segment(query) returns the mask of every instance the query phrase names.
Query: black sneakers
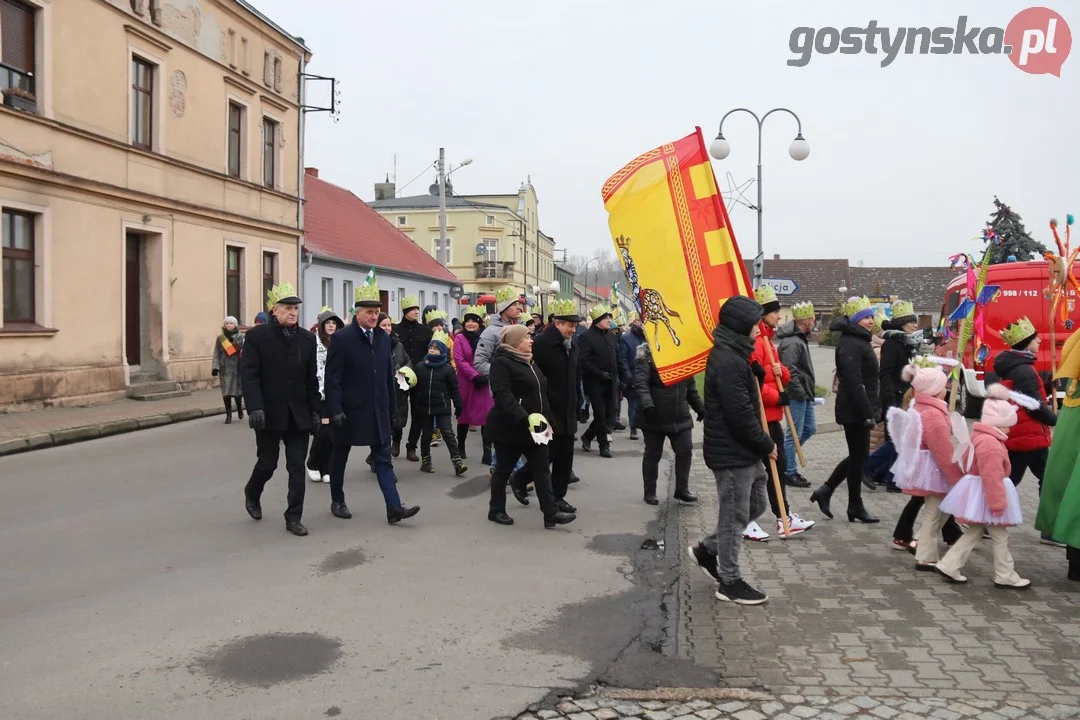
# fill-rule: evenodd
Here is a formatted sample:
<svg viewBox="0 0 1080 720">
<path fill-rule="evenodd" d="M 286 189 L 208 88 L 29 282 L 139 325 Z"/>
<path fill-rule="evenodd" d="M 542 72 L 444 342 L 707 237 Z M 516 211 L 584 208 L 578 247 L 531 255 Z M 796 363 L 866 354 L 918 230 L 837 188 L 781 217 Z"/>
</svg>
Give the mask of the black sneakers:
<svg viewBox="0 0 1080 720">
<path fill-rule="evenodd" d="M 700 541 L 697 545 L 688 547 L 688 553 L 693 561 L 704 571 L 709 579 L 716 582 L 720 582 L 720 578 L 717 570 L 716 561 L 716 555 L 708 551 Z"/>
<path fill-rule="evenodd" d="M 757 605 L 764 604 L 768 599 L 766 594 L 754 588 L 741 579 L 731 584 L 720 583 L 716 592 L 715 596 L 718 600 L 736 603 L 742 605 Z"/>
</svg>

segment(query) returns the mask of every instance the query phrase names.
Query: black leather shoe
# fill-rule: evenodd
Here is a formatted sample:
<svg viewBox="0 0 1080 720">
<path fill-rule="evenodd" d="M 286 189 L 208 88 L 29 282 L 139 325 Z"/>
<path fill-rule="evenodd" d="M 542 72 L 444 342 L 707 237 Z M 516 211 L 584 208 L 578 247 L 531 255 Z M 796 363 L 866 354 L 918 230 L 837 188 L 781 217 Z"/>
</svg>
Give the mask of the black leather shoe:
<svg viewBox="0 0 1080 720">
<path fill-rule="evenodd" d="M 291 533 L 297 536 L 304 536 L 308 535 L 308 531 L 305 526 L 304 527 L 300 521 L 296 521 L 286 523 L 286 530 Z"/>
<path fill-rule="evenodd" d="M 580 482 L 580 478 L 574 473 L 572 472 L 570 477 L 568 481 L 568 484 L 574 484 Z"/>
<path fill-rule="evenodd" d="M 545 529 L 553 529 L 558 525 L 563 525 L 568 524 L 576 520 L 576 515 L 571 513 L 566 513 L 560 511 L 544 518 L 544 525 Z"/>
<path fill-rule="evenodd" d="M 497 512 L 489 512 L 488 517 L 489 521 L 506 526 L 514 525 L 514 520 L 508 514 L 503 511 Z"/>
<path fill-rule="evenodd" d="M 508 483 L 515 498 L 521 505 L 526 506 L 530 505 L 530 502 L 526 488 L 520 484 L 516 475 L 517 474 L 512 474 L 508 482 Z"/>
<path fill-rule="evenodd" d="M 811 482 L 804 477 L 799 473 L 797 471 L 795 474 L 788 476 L 788 486 L 802 489 L 811 487 Z"/>
<path fill-rule="evenodd" d="M 605 458 L 612 458 L 613 456 L 609 445 L 601 445 L 599 452 L 600 457 Z"/>
<path fill-rule="evenodd" d="M 400 522 L 400 521 L 414 517 L 420 510 L 420 506 L 407 507 L 403 505 L 387 512 L 388 523 L 392 525 Z"/>
<path fill-rule="evenodd" d="M 698 496 L 689 491 L 676 491 L 674 494 L 674 498 L 685 503 L 694 503 L 698 502 Z"/>
<path fill-rule="evenodd" d="M 565 501 L 566 499 L 558 498 L 555 503 L 557 508 L 561 512 L 572 514 L 577 512 L 577 508 Z"/>
<path fill-rule="evenodd" d="M 592 443 L 591 439 L 587 439 L 583 437 L 581 441 L 581 446 L 583 451 L 588 452 L 592 451 L 591 443 Z"/>
<path fill-rule="evenodd" d="M 849 522 L 855 522 L 856 520 L 862 523 L 868 524 L 879 523 L 881 519 L 871 514 L 862 506 L 854 508 L 848 508 L 847 515 Z"/>
<path fill-rule="evenodd" d="M 247 499 L 245 501 L 245 508 L 252 519 L 257 520 L 262 520 L 262 513 L 261 506 L 258 502 Z"/>
<path fill-rule="evenodd" d="M 650 505 L 655 506 L 659 504 L 659 500 L 655 494 L 646 494 L 644 497 L 644 502 Z"/>
<path fill-rule="evenodd" d="M 349 519 L 353 517 L 345 502 L 338 503 L 334 502 L 331 506 L 331 511 L 334 516 L 343 519 Z"/>
</svg>

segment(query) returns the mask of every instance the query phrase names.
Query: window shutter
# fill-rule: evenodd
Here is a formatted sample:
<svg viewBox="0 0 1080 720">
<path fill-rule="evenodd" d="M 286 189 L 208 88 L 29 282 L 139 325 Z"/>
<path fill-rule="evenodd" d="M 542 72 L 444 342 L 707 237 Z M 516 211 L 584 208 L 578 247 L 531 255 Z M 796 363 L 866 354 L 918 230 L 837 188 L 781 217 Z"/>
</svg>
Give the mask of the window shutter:
<svg viewBox="0 0 1080 720">
<path fill-rule="evenodd" d="M 12 0 L 2 0 L 0 7 L 0 31 L 2 31 L 2 64 L 32 75 L 35 69 L 35 35 L 34 10 Z"/>
</svg>

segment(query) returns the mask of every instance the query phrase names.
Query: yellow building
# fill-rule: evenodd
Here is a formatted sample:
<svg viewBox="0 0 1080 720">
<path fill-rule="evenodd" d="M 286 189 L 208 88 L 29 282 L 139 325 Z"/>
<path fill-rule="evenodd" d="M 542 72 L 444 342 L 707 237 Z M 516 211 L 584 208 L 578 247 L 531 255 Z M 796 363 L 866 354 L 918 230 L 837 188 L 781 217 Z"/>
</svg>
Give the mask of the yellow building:
<svg viewBox="0 0 1080 720">
<path fill-rule="evenodd" d="M 528 179 L 516 194 L 494 195 L 454 195 L 448 184 L 446 245 L 440 243 L 439 212 L 439 196 L 435 194 L 395 198 L 392 183 L 380 183 L 372 207 L 460 278 L 465 293 L 491 294 L 499 287 L 511 285 L 521 288 L 523 293 L 531 295 L 536 285 L 546 294 L 555 276 L 554 254 L 555 240 L 540 230 L 537 192 Z"/>
<path fill-rule="evenodd" d="M 0 409 L 95 402 L 122 396 L 132 385 L 157 380 L 145 393 L 210 381 L 211 352 L 224 316 L 234 315 L 247 325 L 265 305 L 265 288 L 282 279 L 297 282 L 302 119 L 298 81 L 310 56 L 301 39 L 289 35 L 242 0 L 0 0 L 0 93 L 0 206 L 3 212 L 2 323 L 0 327 Z"/>
</svg>

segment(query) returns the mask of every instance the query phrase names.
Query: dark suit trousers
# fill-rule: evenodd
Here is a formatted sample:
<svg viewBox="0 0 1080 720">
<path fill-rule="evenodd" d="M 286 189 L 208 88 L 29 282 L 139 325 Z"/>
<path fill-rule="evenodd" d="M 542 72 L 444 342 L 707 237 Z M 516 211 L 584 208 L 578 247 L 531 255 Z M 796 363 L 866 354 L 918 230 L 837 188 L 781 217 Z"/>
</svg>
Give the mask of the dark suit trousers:
<svg viewBox="0 0 1080 720">
<path fill-rule="evenodd" d="M 555 498 L 562 499 L 566 496 L 573 470 L 574 448 L 575 435 L 571 434 L 567 435 L 555 434 L 549 444 L 549 454 L 551 462 L 551 477 L 552 487 Z"/>
<path fill-rule="evenodd" d="M 309 432 L 293 429 L 284 432 L 274 431 L 256 431 L 257 461 L 245 489 L 245 495 L 247 499 L 259 502 L 265 486 L 272 477 L 278 465 L 280 446 L 284 443 L 286 466 L 288 473 L 288 506 L 284 516 L 287 522 L 301 521 L 306 488 L 305 477 L 305 463 L 308 446 Z"/>
<path fill-rule="evenodd" d="M 659 470 L 659 463 L 663 454 L 664 441 L 668 440 L 675 455 L 675 478 L 676 492 L 688 491 L 689 478 L 692 462 L 693 441 L 691 428 L 678 433 L 666 433 L 643 430 L 644 440 L 644 450 L 642 458 L 642 472 L 645 496 L 656 495 Z"/>
<path fill-rule="evenodd" d="M 496 441 L 494 445 L 495 455 L 495 467 L 492 474 L 489 512 L 506 512 L 506 490 L 509 478 L 520 457 L 524 455 L 532 473 L 532 478 L 538 501 L 545 517 L 550 516 L 557 512 L 554 495 L 552 489 L 549 452 L 549 446 L 533 444 L 523 446 L 501 443 Z"/>
</svg>

